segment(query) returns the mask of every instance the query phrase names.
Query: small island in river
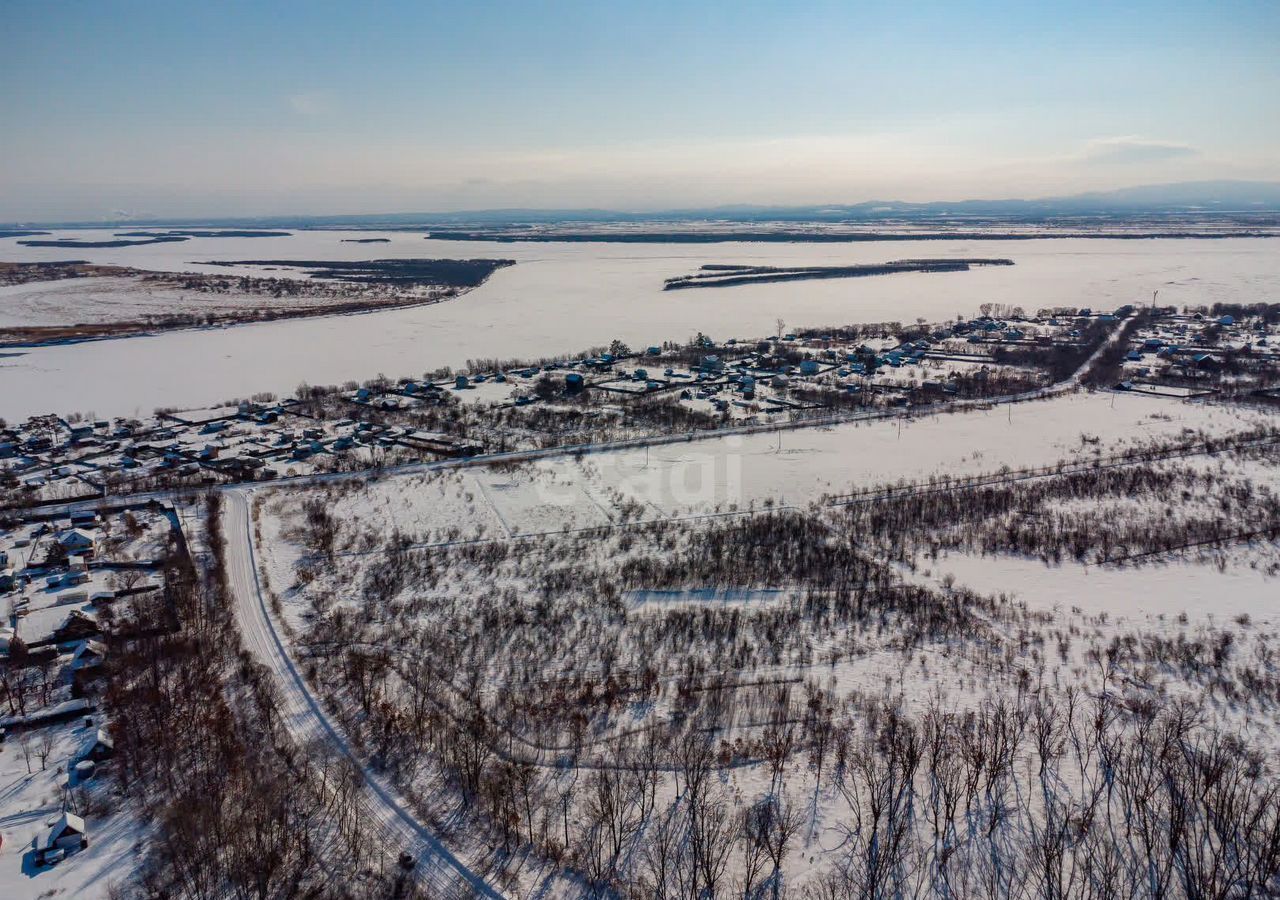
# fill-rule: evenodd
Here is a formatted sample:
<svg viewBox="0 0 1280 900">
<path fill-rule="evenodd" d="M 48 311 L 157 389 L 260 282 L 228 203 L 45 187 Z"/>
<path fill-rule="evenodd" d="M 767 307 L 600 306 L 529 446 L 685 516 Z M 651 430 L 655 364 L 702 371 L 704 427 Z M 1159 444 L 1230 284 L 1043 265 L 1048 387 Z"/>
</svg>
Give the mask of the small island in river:
<svg viewBox="0 0 1280 900">
<path fill-rule="evenodd" d="M 666 279 L 663 290 L 737 286 L 751 284 L 823 279 L 864 277 L 911 272 L 949 272 L 966 271 L 975 266 L 1012 266 L 1014 261 L 1008 259 L 910 259 L 882 263 L 834 266 L 777 267 L 765 266 L 710 264 L 702 266 L 698 273 Z"/>
</svg>

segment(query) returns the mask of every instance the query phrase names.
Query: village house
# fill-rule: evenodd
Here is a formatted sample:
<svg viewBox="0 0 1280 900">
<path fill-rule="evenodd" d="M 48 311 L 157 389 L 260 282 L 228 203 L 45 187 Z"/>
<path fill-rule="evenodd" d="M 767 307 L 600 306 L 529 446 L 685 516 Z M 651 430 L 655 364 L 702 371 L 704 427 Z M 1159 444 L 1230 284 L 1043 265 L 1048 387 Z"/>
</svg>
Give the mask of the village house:
<svg viewBox="0 0 1280 900">
<path fill-rule="evenodd" d="M 72 528 L 59 534 L 56 539 L 69 556 L 78 554 L 91 555 L 95 549 L 95 538 L 79 528 Z"/>
<path fill-rule="evenodd" d="M 76 668 L 86 668 L 100 666 L 105 659 L 107 652 L 105 645 L 99 641 L 90 639 L 85 641 L 76 648 L 72 658 L 72 665 Z"/>
<path fill-rule="evenodd" d="M 83 529 L 96 526 L 97 520 L 97 513 L 92 510 L 73 511 L 70 516 L 70 521 L 73 528 Z"/>
<path fill-rule="evenodd" d="M 97 763 L 109 760 L 114 756 L 114 744 L 112 739 L 105 728 L 99 728 L 96 733 L 94 741 L 85 752 L 84 757 Z"/>
<path fill-rule="evenodd" d="M 53 629 L 51 637 L 54 643 L 64 643 L 84 639 L 88 637 L 100 634 L 100 628 L 95 617 L 80 609 L 73 609 L 66 616 L 62 623 Z"/>
<path fill-rule="evenodd" d="M 66 854 L 88 847 L 88 840 L 85 822 L 81 817 L 69 812 L 63 812 L 42 839 L 36 853 L 36 862 L 40 865 L 52 865 L 64 858 Z"/>
</svg>

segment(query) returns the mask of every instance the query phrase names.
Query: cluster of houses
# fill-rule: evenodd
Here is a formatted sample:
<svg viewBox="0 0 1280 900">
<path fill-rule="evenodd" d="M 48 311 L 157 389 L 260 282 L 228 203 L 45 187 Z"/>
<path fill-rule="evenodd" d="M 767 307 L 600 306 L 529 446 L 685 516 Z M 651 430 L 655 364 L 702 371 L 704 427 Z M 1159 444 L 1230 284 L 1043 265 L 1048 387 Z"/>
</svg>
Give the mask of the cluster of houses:
<svg viewBox="0 0 1280 900">
<path fill-rule="evenodd" d="M 995 362 L 990 348 L 974 348 L 974 343 L 1001 346 L 1020 344 L 1040 348 L 1072 344 L 1080 339 L 1080 328 L 1073 322 L 1020 323 L 1021 327 L 985 317 L 936 327 L 907 341 L 884 338 L 848 342 L 836 336 L 784 334 L 765 341 L 743 342 L 733 339 L 720 344 L 705 339 L 697 359 L 689 362 L 687 352 L 665 355 L 657 348 L 649 348 L 650 360 L 600 358 L 581 362 L 563 379 L 566 394 L 589 388 L 621 395 L 651 394 L 674 391 L 682 403 L 705 404 L 721 412 L 768 415 L 828 403 L 831 394 L 867 395 L 869 404 L 904 405 L 913 389 L 934 388 L 941 394 L 955 393 L 954 376 L 963 373 L 986 374 L 1006 366 Z M 807 386 L 820 390 L 799 392 L 795 389 Z"/>
<path fill-rule="evenodd" d="M 127 511 L 128 526 L 119 512 L 104 516 L 97 510 L 85 509 L 57 518 L 38 516 L 0 529 L 0 657 L 7 655 L 16 641 L 26 653 L 70 653 L 80 647 L 80 655 L 73 660 L 76 670 L 91 668 L 100 661 L 100 654 L 83 648 L 82 641 L 99 636 L 101 611 L 126 597 L 160 590 L 162 556 L 175 525 L 172 511 L 155 503 Z"/>
<path fill-rule="evenodd" d="M 455 404 L 488 404 L 497 409 L 552 403 L 592 389 L 621 404 L 640 397 L 669 395 L 682 404 L 735 417 L 770 416 L 844 396 L 862 395 L 864 403 L 905 404 L 922 384 L 945 396 L 957 374 L 994 368 L 993 349 L 1014 346 L 1054 346 L 1078 340 L 1084 321 L 1117 315 L 1080 310 L 1068 316 L 1007 320 L 986 316 L 913 330 L 911 339 L 843 341 L 837 336 L 784 334 L 763 342 L 699 338 L 699 347 L 672 349 L 655 346 L 494 371 L 451 374 L 447 378 L 375 382 L 340 393 L 341 405 L 317 417 L 314 407 L 294 399 L 156 415 L 147 419 L 75 420 L 45 414 L 0 429 L 0 485 L 9 506 L 65 502 L 158 487 L 266 480 L 283 476 L 404 461 L 476 454 L 485 442 L 396 424 L 411 419 L 414 411 Z"/>
<path fill-rule="evenodd" d="M 164 600 L 161 557 L 169 549 L 177 522 L 175 512 L 156 503 L 124 507 L 81 509 L 55 516 L 35 514 L 6 517 L 0 528 L 0 664 L 6 689 L 0 712 L 0 750 L 11 760 L 25 755 L 29 777 L 33 755 L 40 754 L 40 767 L 31 791 L 56 789 L 62 796 L 62 810 L 45 822 L 30 844 L 28 859 L 36 868 L 52 866 L 89 846 L 90 827 L 77 804 L 87 791 L 106 790 L 93 784 L 101 767 L 110 764 L 117 749 L 110 729 L 94 717 L 111 653 L 103 633 L 102 614 L 109 607 L 134 602 L 145 594 Z M 4 799 L 15 804 L 30 804 L 31 796 L 10 790 Z"/>
<path fill-rule="evenodd" d="M 1005 318 L 989 315 L 906 329 L 906 337 L 866 329 L 776 336 L 760 341 L 700 339 L 684 348 L 650 346 L 637 352 L 615 345 L 615 352 L 497 370 L 454 373 L 435 379 L 380 380 L 332 394 L 319 406 L 292 399 L 162 414 L 146 419 L 77 421 L 42 415 L 0 430 L 0 480 L 12 506 L 86 499 L 156 487 L 246 481 L 480 453 L 491 443 L 507 449 L 539 445 L 540 434 L 522 433 L 520 416 L 503 416 L 500 411 L 540 404 L 539 428 L 554 419 L 558 404 L 589 391 L 618 408 L 641 398 L 658 398 L 739 420 L 785 416 L 797 409 L 828 405 L 900 406 L 946 398 L 967 378 L 969 397 L 992 374 L 1005 371 L 1035 382 L 1037 353 L 1080 345 L 1091 322 L 1122 319 L 1132 307 L 1108 312 L 1080 309 Z M 1150 376 L 1156 370 L 1182 374 L 1214 371 L 1224 348 L 1256 326 L 1227 317 L 1170 317 L 1130 349 L 1126 379 Z M 413 427 L 414 421 L 440 422 L 437 407 L 469 406 L 471 429 L 451 429 L 470 437 Z M 1264 330 L 1246 335 L 1253 349 L 1273 352 L 1279 340 Z M 1200 337 L 1211 328 L 1217 341 L 1210 347 Z M 486 416 L 503 425 L 489 428 Z"/>
<path fill-rule="evenodd" d="M 1126 352 L 1121 379 L 1117 387 L 1124 390 L 1159 390 L 1172 385 L 1193 385 L 1211 391 L 1228 366 L 1233 370 L 1231 377 L 1238 384 L 1272 384 L 1280 374 L 1280 325 L 1269 324 L 1259 316 L 1209 315 L 1202 313 L 1182 314 L 1169 309 L 1160 311 L 1151 324 L 1139 330 Z"/>
<path fill-rule="evenodd" d="M 464 373 L 439 381 L 411 381 L 363 386 L 348 393 L 347 400 L 378 410 L 410 410 L 432 404 L 487 403 L 500 410 L 539 403 L 552 406 L 590 390 L 619 405 L 639 398 L 668 396 L 691 408 L 717 412 L 735 419 L 767 418 L 797 409 L 830 404 L 835 395 L 862 395 L 866 404 L 907 405 L 913 392 L 923 388 L 939 396 L 955 393 L 954 378 L 961 373 L 982 376 L 1008 366 L 994 359 L 996 349 L 1020 346 L 1042 349 L 1078 344 L 1089 320 L 1115 320 L 1126 312 L 1098 313 L 1085 309 L 1053 316 L 1007 320 L 985 316 L 914 330 L 911 340 L 869 339 L 851 342 L 834 335 L 785 334 L 761 341 L 715 341 L 700 335 L 694 346 L 674 349 L 651 346 L 637 352 L 626 350 L 506 369 Z"/>
<path fill-rule="evenodd" d="M 328 420 L 303 415 L 299 401 L 289 400 L 269 404 L 243 403 L 234 407 L 158 415 L 146 420 L 129 419 L 71 422 L 57 416 L 39 416 L 0 431 L 0 481 L 7 490 L 10 507 L 85 500 L 152 487 L 264 480 L 337 466 L 338 456 L 374 464 L 388 451 L 401 450 L 408 454 L 463 455 L 476 449 L 445 435 L 417 431 L 359 419 L 360 408 L 380 404 L 382 408 L 409 402 L 389 392 L 376 396 L 364 388 L 351 398 L 352 417 Z M 415 395 L 412 382 L 399 393 Z"/>
</svg>

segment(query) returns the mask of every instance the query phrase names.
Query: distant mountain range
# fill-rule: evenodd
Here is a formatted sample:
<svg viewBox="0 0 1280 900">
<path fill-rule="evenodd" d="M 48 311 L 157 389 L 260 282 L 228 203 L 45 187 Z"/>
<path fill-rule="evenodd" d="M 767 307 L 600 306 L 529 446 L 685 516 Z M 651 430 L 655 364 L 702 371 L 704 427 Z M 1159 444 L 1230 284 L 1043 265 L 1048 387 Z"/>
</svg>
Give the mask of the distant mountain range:
<svg viewBox="0 0 1280 900">
<path fill-rule="evenodd" d="M 807 207 L 766 207 L 730 206 L 704 212 L 724 218 L 746 221 L 817 221 L 850 222 L 905 218 L 965 217 L 1035 219 L 1084 216 L 1088 217 L 1126 215 L 1174 215 L 1181 216 L 1272 213 L 1280 213 L 1280 182 L 1206 181 L 1141 186 L 1047 198 L 916 202 L 892 201 L 868 201 L 856 204 Z"/>
<path fill-rule="evenodd" d="M 1236 181 L 1221 180 L 1149 185 L 1047 198 L 916 202 L 872 200 L 858 203 L 803 206 L 734 205 L 641 212 L 598 209 L 497 209 L 442 213 L 413 213 L 201 219 L 130 219 L 127 223 L 107 221 L 52 223 L 66 227 L 206 225 L 223 227 L 230 226 L 393 228 L 471 225 L 491 227 L 541 225 L 666 222 L 775 223 L 841 223 L 981 221 L 1029 223 L 1084 219 L 1147 218 L 1273 218 L 1280 213 L 1280 182 Z M 10 223 L 15 227 L 47 223 Z"/>
</svg>

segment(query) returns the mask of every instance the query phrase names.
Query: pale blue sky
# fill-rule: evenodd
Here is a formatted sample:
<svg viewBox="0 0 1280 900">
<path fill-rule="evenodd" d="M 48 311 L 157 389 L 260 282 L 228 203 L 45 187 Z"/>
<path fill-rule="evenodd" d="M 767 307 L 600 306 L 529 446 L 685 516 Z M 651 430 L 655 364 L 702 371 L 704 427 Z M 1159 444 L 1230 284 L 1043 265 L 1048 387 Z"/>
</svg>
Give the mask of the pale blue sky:
<svg viewBox="0 0 1280 900">
<path fill-rule="evenodd" d="M 122 212 L 172 216 L 416 211 L 507 206 L 654 208 L 738 202 L 793 203 L 1042 195 L 1103 187 L 1203 178 L 1280 178 L 1280 8 L 1276 2 L 1009 3 L 559 2 L 355 3 L 0 2 L 0 219 L 98 218 Z"/>
</svg>

